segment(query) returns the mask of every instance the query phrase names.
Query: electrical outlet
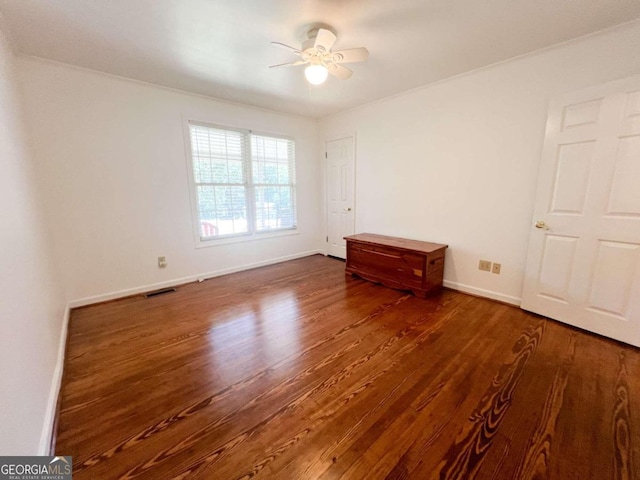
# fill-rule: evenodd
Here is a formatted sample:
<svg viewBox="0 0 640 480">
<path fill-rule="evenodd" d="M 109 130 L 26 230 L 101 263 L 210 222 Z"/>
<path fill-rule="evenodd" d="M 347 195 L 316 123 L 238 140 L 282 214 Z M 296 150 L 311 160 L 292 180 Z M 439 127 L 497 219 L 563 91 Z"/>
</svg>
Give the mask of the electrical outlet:
<svg viewBox="0 0 640 480">
<path fill-rule="evenodd" d="M 167 265 L 166 257 L 164 256 L 159 256 L 158 259 L 158 267 L 161 268 L 165 268 Z"/>
<path fill-rule="evenodd" d="M 491 268 L 492 273 L 496 274 L 500 274 L 501 268 L 501 264 L 497 263 L 493 263 L 492 270 Z"/>
<path fill-rule="evenodd" d="M 488 272 L 491 271 L 491 261 L 481 260 L 479 262 L 479 270 L 486 271 Z"/>
</svg>

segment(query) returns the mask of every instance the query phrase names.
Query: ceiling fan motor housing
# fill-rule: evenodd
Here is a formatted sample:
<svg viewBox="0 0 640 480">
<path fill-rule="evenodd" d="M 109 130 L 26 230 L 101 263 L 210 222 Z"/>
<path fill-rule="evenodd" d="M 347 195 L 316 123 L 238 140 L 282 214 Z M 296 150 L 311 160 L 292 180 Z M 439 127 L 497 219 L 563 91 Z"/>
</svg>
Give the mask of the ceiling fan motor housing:
<svg viewBox="0 0 640 480">
<path fill-rule="evenodd" d="M 320 53 L 328 53 L 321 44 L 317 48 L 315 45 L 320 28 L 321 29 L 331 32 L 335 37 L 336 32 L 333 28 L 327 25 L 321 24 L 312 26 L 307 33 L 307 39 L 302 44 L 301 50 L 303 51 L 311 49 L 317 50 Z"/>
</svg>

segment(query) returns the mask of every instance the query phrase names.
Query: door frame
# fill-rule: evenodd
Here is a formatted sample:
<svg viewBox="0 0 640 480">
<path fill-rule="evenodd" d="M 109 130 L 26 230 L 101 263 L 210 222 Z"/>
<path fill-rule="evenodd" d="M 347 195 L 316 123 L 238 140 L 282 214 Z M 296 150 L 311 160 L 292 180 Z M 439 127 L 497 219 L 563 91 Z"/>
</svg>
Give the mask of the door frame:
<svg viewBox="0 0 640 480">
<path fill-rule="evenodd" d="M 327 144 L 332 141 L 343 140 L 350 138 L 352 142 L 353 160 L 353 221 L 353 228 L 355 233 L 356 224 L 357 204 L 356 196 L 357 192 L 357 132 L 353 131 L 342 134 L 338 134 L 326 139 L 323 144 L 324 187 L 323 192 L 324 230 L 325 234 L 324 249 L 324 255 L 328 256 L 329 213 L 328 202 L 328 189 L 329 175 L 327 151 Z"/>
</svg>

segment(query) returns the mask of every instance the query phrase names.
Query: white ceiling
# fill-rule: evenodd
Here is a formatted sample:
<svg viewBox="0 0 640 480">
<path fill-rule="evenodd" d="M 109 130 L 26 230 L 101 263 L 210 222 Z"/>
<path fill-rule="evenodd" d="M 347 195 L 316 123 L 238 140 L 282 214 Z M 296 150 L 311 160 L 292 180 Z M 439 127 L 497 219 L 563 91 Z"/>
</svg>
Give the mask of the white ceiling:
<svg viewBox="0 0 640 480">
<path fill-rule="evenodd" d="M 54 0 L 0 0 L 0 11 L 19 52 L 178 89 L 276 110 L 318 117 L 378 99 L 629 21 L 640 17 L 640 1 L 636 0 Z M 338 34 L 337 49 L 365 46 L 370 50 L 370 59 L 364 64 L 352 64 L 354 75 L 348 80 L 329 79 L 322 87 L 311 87 L 304 80 L 303 67 L 268 69 L 268 65 L 294 60 L 294 55 L 269 45 L 271 40 L 299 46 L 312 23 L 330 24 Z"/>
</svg>

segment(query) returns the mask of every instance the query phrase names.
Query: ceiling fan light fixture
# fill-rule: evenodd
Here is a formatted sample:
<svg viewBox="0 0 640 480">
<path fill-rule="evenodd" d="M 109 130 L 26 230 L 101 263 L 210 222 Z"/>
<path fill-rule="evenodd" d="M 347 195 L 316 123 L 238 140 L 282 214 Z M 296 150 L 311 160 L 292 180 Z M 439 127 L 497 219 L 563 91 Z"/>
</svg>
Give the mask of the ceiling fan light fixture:
<svg viewBox="0 0 640 480">
<path fill-rule="evenodd" d="M 316 64 L 312 64 L 305 68 L 305 77 L 310 84 L 315 85 L 319 85 L 323 84 L 326 80 L 328 75 L 328 69 L 323 65 Z"/>
<path fill-rule="evenodd" d="M 325 82 L 329 74 L 341 80 L 351 78 L 353 71 L 341 64 L 346 63 L 362 62 L 367 60 L 369 53 L 365 47 L 351 48 L 333 52 L 332 48 L 337 39 L 335 33 L 328 27 L 318 26 L 309 30 L 308 39 L 304 41 L 300 49 L 278 42 L 270 42 L 275 46 L 283 48 L 300 57 L 298 60 L 270 66 L 269 68 L 282 67 L 289 67 L 301 65 L 307 65 L 305 72 L 306 80 L 312 85 L 318 86 Z"/>
</svg>

